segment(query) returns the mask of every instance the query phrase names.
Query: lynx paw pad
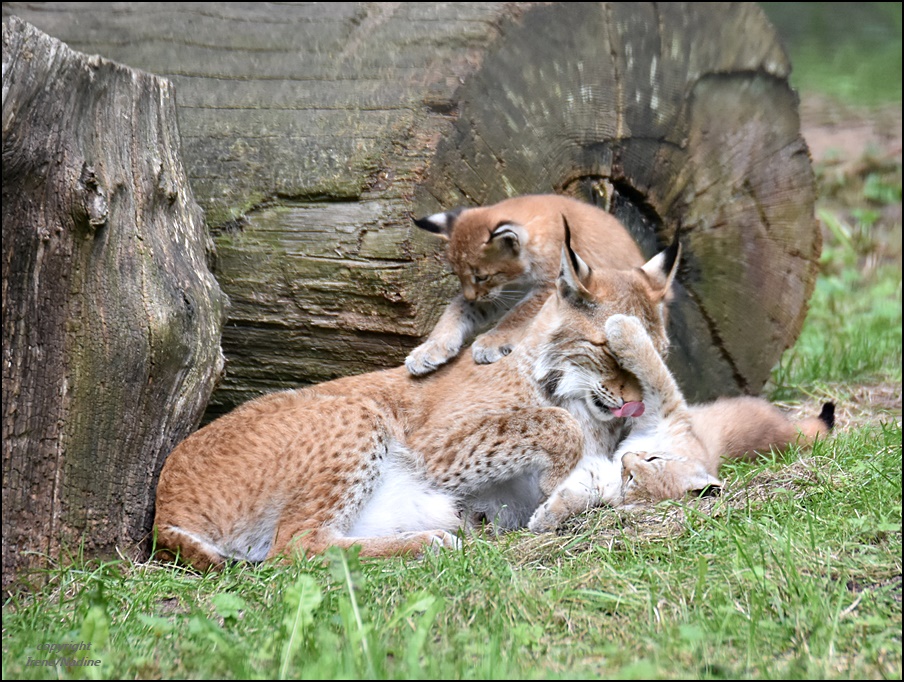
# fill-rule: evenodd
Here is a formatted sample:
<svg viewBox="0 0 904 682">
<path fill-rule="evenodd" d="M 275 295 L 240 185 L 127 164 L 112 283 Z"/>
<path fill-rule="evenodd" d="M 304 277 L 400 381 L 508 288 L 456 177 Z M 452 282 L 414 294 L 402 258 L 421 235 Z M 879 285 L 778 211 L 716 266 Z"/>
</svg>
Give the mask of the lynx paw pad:
<svg viewBox="0 0 904 682">
<path fill-rule="evenodd" d="M 494 336 L 490 334 L 483 334 L 476 339 L 472 345 L 472 354 L 475 362 L 479 364 L 491 364 L 498 361 L 512 352 L 514 344 L 506 342 L 504 338 Z"/>
</svg>

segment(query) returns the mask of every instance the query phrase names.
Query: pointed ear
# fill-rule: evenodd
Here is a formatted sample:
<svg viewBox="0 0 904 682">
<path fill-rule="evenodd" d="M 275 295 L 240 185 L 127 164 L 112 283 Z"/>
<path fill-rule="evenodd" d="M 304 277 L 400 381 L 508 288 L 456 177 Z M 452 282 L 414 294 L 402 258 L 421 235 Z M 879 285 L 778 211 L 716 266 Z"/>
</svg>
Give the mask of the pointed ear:
<svg viewBox="0 0 904 682">
<path fill-rule="evenodd" d="M 505 221 L 497 225 L 495 229 L 490 233 L 488 244 L 493 244 L 498 248 L 506 250 L 513 255 L 518 255 L 526 244 L 528 240 L 529 236 L 526 230 L 518 224 Z"/>
<path fill-rule="evenodd" d="M 592 273 L 589 267 L 577 254 L 571 247 L 571 234 L 567 219 L 563 216 L 565 235 L 561 256 L 560 272 L 557 281 L 557 290 L 562 297 L 574 301 L 589 301 L 592 297 L 586 286 Z"/>
<path fill-rule="evenodd" d="M 412 220 L 416 226 L 429 232 L 436 234 L 445 239 L 449 240 L 456 219 L 462 210 L 461 208 L 450 211 L 438 213 L 418 219 Z"/>
<path fill-rule="evenodd" d="M 666 298 L 670 292 L 671 286 L 677 271 L 682 249 L 677 235 L 669 247 L 649 260 L 641 269 L 646 275 L 660 299 Z"/>
</svg>

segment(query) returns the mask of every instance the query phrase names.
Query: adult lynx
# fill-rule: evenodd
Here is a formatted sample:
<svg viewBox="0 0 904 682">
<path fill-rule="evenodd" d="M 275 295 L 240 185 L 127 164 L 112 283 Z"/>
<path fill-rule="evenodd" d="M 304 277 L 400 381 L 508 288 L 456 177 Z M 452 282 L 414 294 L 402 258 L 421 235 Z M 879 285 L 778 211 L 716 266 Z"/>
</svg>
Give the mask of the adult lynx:
<svg viewBox="0 0 904 682">
<path fill-rule="evenodd" d="M 475 332 L 495 327 L 478 336 L 472 344 L 472 355 L 477 363 L 492 363 L 507 355 L 525 332 L 529 322 L 552 292 L 558 271 L 563 232 L 561 226 L 563 217 L 570 225 L 573 246 L 592 270 L 605 268 L 626 269 L 644 264 L 642 254 L 629 233 L 611 214 L 581 201 L 558 195 L 528 195 L 509 199 L 490 206 L 454 210 L 415 220 L 415 224 L 448 240 L 447 258 L 461 283 L 461 292 L 454 297 L 426 341 L 412 351 L 406 360 L 406 366 L 413 375 L 427 374 L 454 358 Z"/>
<path fill-rule="evenodd" d="M 555 294 L 549 297 L 515 352 L 492 365 L 478 367 L 468 354 L 425 378 L 413 378 L 404 367 L 331 381 L 314 387 L 268 395 L 247 403 L 203 428 L 178 445 L 163 466 L 157 491 L 156 525 L 158 543 L 200 569 L 220 565 L 227 557 L 256 561 L 297 552 L 320 552 L 330 545 L 361 545 L 364 557 L 421 551 L 430 545 L 455 546 L 454 533 L 466 518 L 483 515 L 509 527 L 524 526 L 532 512 L 568 475 L 581 458 L 610 455 L 625 432 L 625 409 L 639 404 L 641 390 L 634 377 L 620 368 L 607 350 L 604 323 L 611 314 L 626 311 L 637 317 L 653 342 L 663 351 L 666 341 L 661 309 L 675 268 L 677 246 L 657 255 L 642 267 L 624 271 L 590 271 L 565 240 Z"/>
<path fill-rule="evenodd" d="M 828 432 L 834 426 L 834 404 L 826 402 L 819 416 L 792 423 L 776 408 L 764 400 L 752 397 L 723 398 L 709 404 L 688 406 L 668 369 L 640 321 L 630 316 L 615 314 L 604 323 L 609 347 L 621 367 L 637 378 L 642 388 L 644 410 L 634 421 L 631 434 L 620 444 L 612 459 L 597 459 L 578 469 L 540 506 L 530 523 L 534 531 L 552 530 L 568 517 L 592 507 L 604 505 L 617 506 L 679 498 L 688 493 L 701 494 L 721 488 L 718 472 L 722 458 L 752 458 L 759 452 L 784 449 L 798 440 L 807 443 Z"/>
</svg>

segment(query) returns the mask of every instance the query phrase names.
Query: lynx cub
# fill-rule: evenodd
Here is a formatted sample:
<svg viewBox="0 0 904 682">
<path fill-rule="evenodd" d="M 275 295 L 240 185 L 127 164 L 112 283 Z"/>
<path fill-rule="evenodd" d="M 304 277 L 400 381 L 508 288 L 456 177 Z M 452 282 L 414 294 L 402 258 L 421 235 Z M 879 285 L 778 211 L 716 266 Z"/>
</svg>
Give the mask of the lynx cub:
<svg viewBox="0 0 904 682">
<path fill-rule="evenodd" d="M 574 471 L 569 478 L 538 510 L 531 522 L 534 531 L 551 530 L 569 516 L 602 504 L 617 506 L 679 498 L 690 491 L 699 494 L 717 491 L 722 485 L 717 476 L 721 458 L 752 458 L 759 452 L 786 448 L 800 438 L 806 443 L 827 432 L 834 426 L 834 404 L 826 402 L 819 417 L 792 423 L 779 410 L 762 399 L 751 397 L 723 398 L 709 404 L 688 406 L 668 369 L 638 319 L 616 313 L 606 321 L 605 328 L 610 349 L 621 366 L 637 378 L 642 388 L 644 410 L 634 421 L 631 433 L 619 446 L 611 462 L 597 462 L 597 466 Z"/>
<path fill-rule="evenodd" d="M 412 375 L 427 374 L 456 356 L 473 334 L 496 324 L 495 328 L 477 337 L 471 346 L 475 361 L 482 364 L 495 362 L 510 352 L 526 329 L 528 321 L 535 315 L 553 289 L 559 266 L 559 257 L 562 247 L 562 219 L 571 225 L 574 248 L 592 269 L 608 268 L 625 269 L 644 264 L 642 254 L 629 233 L 611 214 L 581 201 L 558 195 L 529 195 L 509 199 L 490 206 L 454 210 L 415 220 L 415 224 L 448 240 L 447 256 L 453 270 L 461 281 L 462 291 L 452 299 L 428 339 L 410 353 L 405 364 Z"/>
<path fill-rule="evenodd" d="M 227 558 L 258 561 L 296 552 L 318 553 L 328 546 L 360 544 L 365 557 L 422 551 L 429 546 L 453 547 L 462 519 L 481 514 L 509 527 L 524 526 L 531 512 L 564 480 L 580 459 L 611 453 L 625 433 L 623 410 L 640 401 L 640 385 L 617 365 L 607 348 L 603 323 L 610 314 L 624 311 L 636 316 L 653 343 L 664 349 L 663 303 L 674 269 L 675 249 L 661 253 L 642 267 L 627 271 L 591 271 L 572 250 L 566 236 L 556 288 L 534 320 L 516 351 L 494 364 L 479 368 L 468 354 L 426 378 L 412 378 L 404 367 L 335 380 L 313 387 L 268 395 L 249 402 L 201 429 L 177 446 L 165 463 L 159 480 L 155 522 L 158 544 L 200 569 L 221 565 Z"/>
</svg>

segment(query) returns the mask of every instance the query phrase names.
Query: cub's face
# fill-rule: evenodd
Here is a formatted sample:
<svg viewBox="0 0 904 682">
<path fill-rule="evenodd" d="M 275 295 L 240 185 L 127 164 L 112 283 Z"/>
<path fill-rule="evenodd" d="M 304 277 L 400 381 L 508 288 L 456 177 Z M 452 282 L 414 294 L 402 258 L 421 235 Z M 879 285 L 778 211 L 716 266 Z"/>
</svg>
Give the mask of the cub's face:
<svg viewBox="0 0 904 682">
<path fill-rule="evenodd" d="M 710 474 L 700 462 L 672 452 L 628 452 L 622 458 L 622 484 L 623 504 L 627 506 L 636 504 L 656 502 L 668 499 L 680 499 L 689 494 L 700 496 L 718 495 L 721 489 L 722 482 Z"/>
<path fill-rule="evenodd" d="M 451 211 L 430 216 L 414 221 L 417 226 L 448 239 L 447 257 L 453 270 L 461 282 L 463 295 L 467 301 L 483 301 L 492 300 L 502 295 L 507 286 L 517 283 L 526 283 L 531 271 L 531 261 L 528 251 L 530 236 L 528 230 L 516 218 L 508 218 L 494 207 Z"/>
</svg>

